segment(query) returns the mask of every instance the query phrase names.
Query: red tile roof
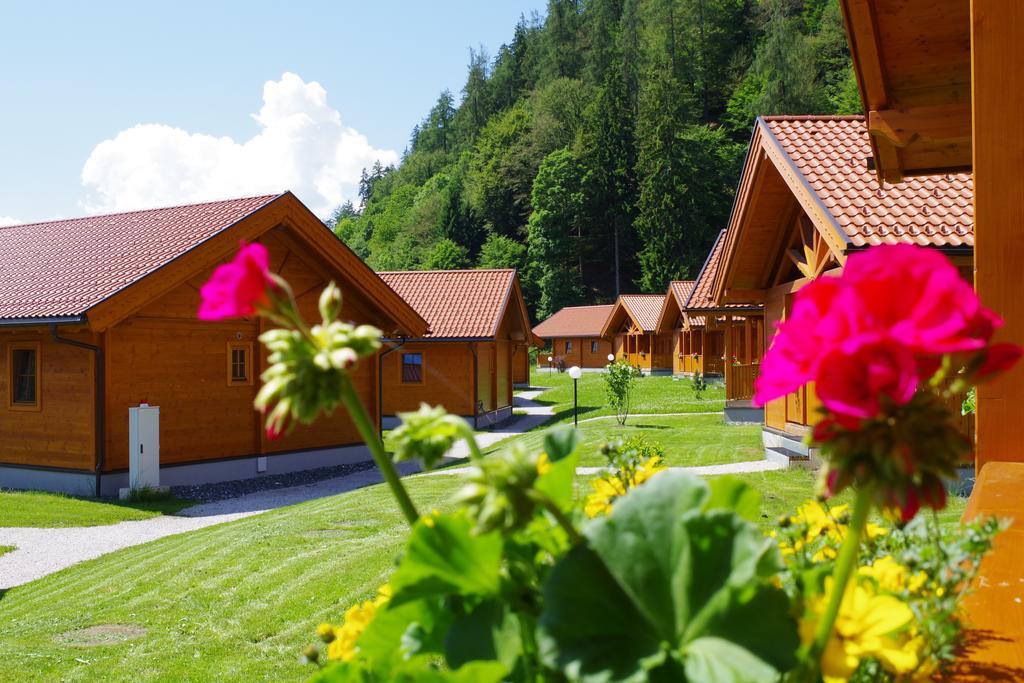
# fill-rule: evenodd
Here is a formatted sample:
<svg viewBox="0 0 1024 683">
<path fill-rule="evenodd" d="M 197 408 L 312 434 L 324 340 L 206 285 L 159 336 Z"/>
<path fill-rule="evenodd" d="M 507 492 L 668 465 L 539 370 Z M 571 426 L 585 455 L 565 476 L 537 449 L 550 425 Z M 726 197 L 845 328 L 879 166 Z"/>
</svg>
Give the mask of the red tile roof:
<svg viewBox="0 0 1024 683">
<path fill-rule="evenodd" d="M 428 338 L 486 338 L 495 336 L 516 279 L 516 271 L 512 269 L 489 270 L 409 271 L 381 272 L 377 274 L 427 321 L 430 327 Z"/>
<path fill-rule="evenodd" d="M 255 197 L 5 227 L 0 229 L 0 320 L 79 317 L 97 304 L 175 259 L 274 200 L 281 195 Z"/>
<path fill-rule="evenodd" d="M 541 338 L 548 339 L 559 337 L 599 337 L 605 322 L 614 307 L 614 304 L 598 305 L 566 307 L 555 313 L 534 327 L 534 333 Z"/>
<path fill-rule="evenodd" d="M 760 307 L 739 303 L 732 303 L 721 305 L 716 304 L 713 297 L 713 284 L 721 261 L 727 230 L 722 230 L 717 237 L 697 279 L 684 310 L 687 312 L 698 311 L 738 309 L 752 310 Z M 691 323 L 703 324 L 703 321 L 698 322 L 691 318 Z"/>
<path fill-rule="evenodd" d="M 657 329 L 658 321 L 665 295 L 661 294 L 629 294 L 620 296 L 620 300 L 630 314 L 636 324 L 645 332 L 652 332 Z"/>
<path fill-rule="evenodd" d="M 901 183 L 880 185 L 875 173 L 868 168 L 868 158 L 873 156 L 864 116 L 835 117 L 831 116 L 778 116 L 762 118 L 763 123 L 805 184 L 833 217 L 842 235 L 854 246 L 901 243 L 937 246 L 973 246 L 973 182 L 970 174 L 956 173 L 907 178 Z"/>
<path fill-rule="evenodd" d="M 681 310 L 685 306 L 694 288 L 696 281 L 692 280 L 674 281 L 670 282 L 669 291 L 673 294 Z"/>
</svg>

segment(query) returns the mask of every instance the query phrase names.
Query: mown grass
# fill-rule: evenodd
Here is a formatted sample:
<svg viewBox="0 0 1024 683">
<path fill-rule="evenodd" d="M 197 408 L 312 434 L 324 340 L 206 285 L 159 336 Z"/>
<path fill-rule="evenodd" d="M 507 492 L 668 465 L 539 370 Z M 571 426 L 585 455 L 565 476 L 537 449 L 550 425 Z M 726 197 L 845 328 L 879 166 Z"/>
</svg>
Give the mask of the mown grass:
<svg viewBox="0 0 1024 683">
<path fill-rule="evenodd" d="M 0 556 L 4 556 L 3 555 L 16 549 L 14 546 L 12 546 L 0 545 Z"/>
<path fill-rule="evenodd" d="M 704 394 L 703 400 L 695 399 L 689 379 L 674 379 L 668 376 L 649 376 L 636 379 L 631 410 L 636 415 L 653 414 L 707 412 L 721 412 L 724 408 L 724 386 L 719 382 L 712 385 Z M 536 399 L 538 403 L 552 405 L 555 413 L 552 423 L 573 421 L 573 381 L 567 374 L 551 373 L 533 368 L 531 372 L 531 386 L 549 388 Z M 605 393 L 605 383 L 601 372 L 586 372 L 578 381 L 579 418 L 584 419 L 596 416 L 613 415 L 615 411 L 609 406 Z"/>
<path fill-rule="evenodd" d="M 164 514 L 174 514 L 194 502 L 171 498 L 156 500 L 134 501 L 116 501 L 73 497 L 61 494 L 41 492 L 0 491 L 0 527 L 62 527 L 107 525 L 125 521 L 143 520 Z"/>
<path fill-rule="evenodd" d="M 665 463 L 670 466 L 697 466 L 759 460 L 763 459 L 763 448 L 761 444 L 761 429 L 759 425 L 727 425 L 720 414 L 706 415 L 693 414 L 689 415 L 657 417 L 633 417 L 622 427 L 611 417 L 579 423 L 579 430 L 582 446 L 581 466 L 602 466 L 607 464 L 599 449 L 603 444 L 636 436 L 661 444 L 665 450 Z M 537 430 L 515 438 L 529 449 L 540 449 L 544 430 Z M 490 448 L 487 452 L 493 452 L 508 446 L 512 441 L 503 441 Z"/>
</svg>

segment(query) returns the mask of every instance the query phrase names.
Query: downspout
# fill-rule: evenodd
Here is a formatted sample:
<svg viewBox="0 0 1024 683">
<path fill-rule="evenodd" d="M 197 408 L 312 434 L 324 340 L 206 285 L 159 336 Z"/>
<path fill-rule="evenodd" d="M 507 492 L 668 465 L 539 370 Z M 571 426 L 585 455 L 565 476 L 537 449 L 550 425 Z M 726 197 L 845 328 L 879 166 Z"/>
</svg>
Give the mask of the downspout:
<svg viewBox="0 0 1024 683">
<path fill-rule="evenodd" d="M 95 452 L 96 456 L 95 473 L 95 495 L 98 499 L 101 495 L 101 482 L 102 472 L 105 460 L 105 366 L 103 349 L 98 346 L 62 337 L 57 334 L 57 323 L 50 323 L 51 336 L 54 342 L 92 351 L 94 355 L 94 412 Z"/>
<path fill-rule="evenodd" d="M 407 340 L 404 338 L 400 338 L 399 342 L 379 354 L 378 361 L 378 406 L 379 410 L 378 423 L 378 430 L 383 437 L 383 419 L 384 415 L 383 400 L 383 379 L 384 357 L 404 346 Z"/>
</svg>

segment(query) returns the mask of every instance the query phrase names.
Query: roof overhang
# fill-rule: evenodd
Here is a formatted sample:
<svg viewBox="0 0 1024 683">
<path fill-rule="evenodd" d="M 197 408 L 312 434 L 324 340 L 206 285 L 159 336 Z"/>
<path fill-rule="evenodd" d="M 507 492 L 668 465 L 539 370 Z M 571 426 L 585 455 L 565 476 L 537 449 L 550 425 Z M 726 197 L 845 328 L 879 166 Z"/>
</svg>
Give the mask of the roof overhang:
<svg viewBox="0 0 1024 683">
<path fill-rule="evenodd" d="M 970 0 L 840 0 L 854 68 L 868 122 L 875 170 L 882 182 L 897 182 L 906 176 L 969 171 L 972 165 L 971 69 Z"/>
<path fill-rule="evenodd" d="M 0 319 L 0 327 L 29 326 L 34 326 L 38 325 L 42 326 L 57 325 L 79 324 L 86 323 L 87 319 L 85 315 L 71 315 L 69 316 L 35 317 L 36 318 L 16 318 Z"/>
</svg>

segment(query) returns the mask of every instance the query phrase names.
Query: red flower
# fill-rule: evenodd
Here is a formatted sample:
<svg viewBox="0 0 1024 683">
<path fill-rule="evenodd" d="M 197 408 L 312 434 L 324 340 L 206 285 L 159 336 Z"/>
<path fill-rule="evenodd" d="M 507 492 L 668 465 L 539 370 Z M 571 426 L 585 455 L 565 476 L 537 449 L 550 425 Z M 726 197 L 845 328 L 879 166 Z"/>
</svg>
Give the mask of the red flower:
<svg viewBox="0 0 1024 683">
<path fill-rule="evenodd" d="M 269 255 L 267 249 L 259 243 L 247 244 L 242 242 L 239 251 L 231 262 L 218 266 L 209 279 L 200 289 L 201 302 L 197 317 L 202 320 L 217 320 L 248 316 L 256 313 L 256 307 L 269 304 L 268 290 L 274 286 L 269 271 Z"/>
<path fill-rule="evenodd" d="M 891 337 L 918 352 L 931 355 L 980 349 L 986 344 L 998 319 L 983 308 L 975 292 L 946 257 L 934 250 L 908 245 L 883 245 L 849 256 L 841 280 L 854 289 L 870 315 L 870 324 L 864 327 L 880 331 L 887 331 Z"/>
<path fill-rule="evenodd" d="M 822 359 L 816 383 L 817 394 L 822 403 L 836 414 L 856 418 L 872 418 L 882 414 L 882 396 L 895 405 L 903 405 L 913 397 L 919 382 L 916 363 L 912 352 L 897 341 L 885 336 L 864 334 L 852 338 L 834 348 Z"/>
<path fill-rule="evenodd" d="M 780 325 L 771 347 L 762 362 L 759 376 L 755 384 L 754 404 L 760 406 L 770 400 L 789 394 L 815 378 L 823 353 L 858 331 L 859 302 L 855 300 L 839 278 L 823 277 L 804 287 L 798 294 L 791 313 Z"/>
<path fill-rule="evenodd" d="M 998 343 L 990 346 L 985 353 L 985 360 L 975 374 L 974 379 L 979 382 L 989 379 L 1011 368 L 1021 358 L 1022 348 L 1016 344 L 1008 343 Z"/>
</svg>

